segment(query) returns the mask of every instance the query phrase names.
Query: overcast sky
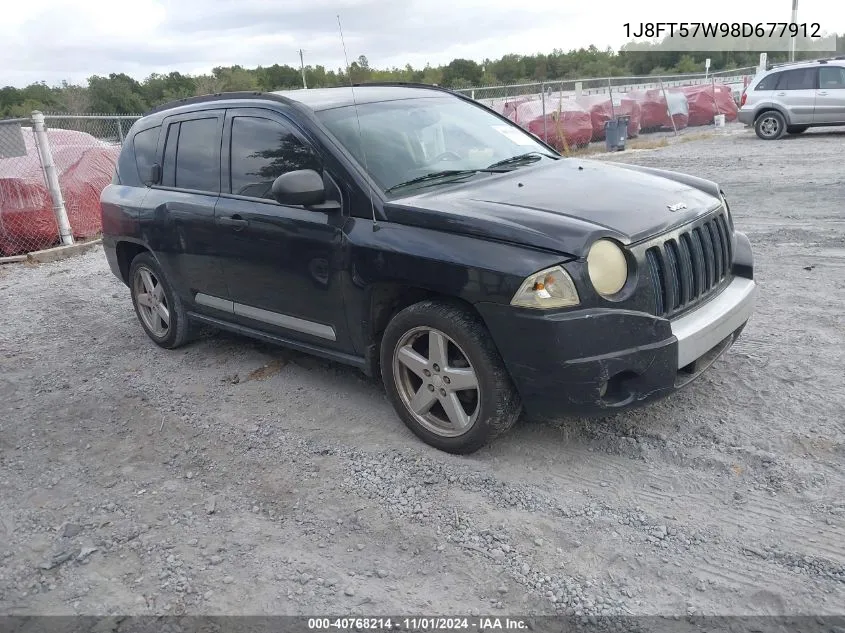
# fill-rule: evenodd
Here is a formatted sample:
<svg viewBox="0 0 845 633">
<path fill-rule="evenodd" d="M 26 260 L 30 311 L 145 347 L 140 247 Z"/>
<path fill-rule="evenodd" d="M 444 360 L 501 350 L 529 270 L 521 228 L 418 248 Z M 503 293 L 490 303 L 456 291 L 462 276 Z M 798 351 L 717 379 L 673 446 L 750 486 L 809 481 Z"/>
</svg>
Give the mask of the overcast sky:
<svg viewBox="0 0 845 633">
<path fill-rule="evenodd" d="M 340 13 L 350 61 L 364 53 L 374 67 L 439 65 L 459 56 L 480 61 L 512 52 L 526 54 L 590 46 L 619 48 L 626 40 L 623 24 L 662 21 L 788 21 L 792 0 L 708 0 L 690 4 L 679 0 L 528 0 L 156 0 L 40 0 L 35 3 L 5 2 L 0 28 L 0 85 L 24 86 L 34 81 L 83 83 L 89 75 L 123 72 L 141 80 L 153 72 L 205 73 L 215 66 L 239 64 L 248 67 L 277 63 L 299 65 L 298 48 L 304 49 L 305 64 L 337 68 L 344 65 L 336 15 Z M 819 22 L 825 31 L 845 32 L 845 0 L 799 0 L 799 22 Z"/>
</svg>

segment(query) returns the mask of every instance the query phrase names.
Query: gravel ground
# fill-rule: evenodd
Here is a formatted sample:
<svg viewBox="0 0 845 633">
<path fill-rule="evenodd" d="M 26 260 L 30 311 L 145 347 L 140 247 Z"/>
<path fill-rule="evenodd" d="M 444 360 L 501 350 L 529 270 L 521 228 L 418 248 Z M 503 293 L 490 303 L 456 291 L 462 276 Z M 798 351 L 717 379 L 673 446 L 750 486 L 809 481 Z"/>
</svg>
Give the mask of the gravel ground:
<svg viewBox="0 0 845 633">
<path fill-rule="evenodd" d="M 815 132 L 767 144 L 746 131 L 649 151 L 631 151 L 606 158 L 703 174 L 724 183 L 738 224 L 754 241 L 761 292 L 757 311 L 740 342 L 700 380 L 668 400 L 602 421 L 520 422 L 509 435 L 470 457 L 449 456 L 421 444 L 395 417 L 378 383 L 344 367 L 222 333 L 209 333 L 185 348 L 169 353 L 151 344 L 136 321 L 126 288 L 112 276 L 99 249 L 71 260 L 38 266 L 12 265 L 0 268 L 0 612 L 20 614 L 368 614 L 382 613 L 622 614 L 837 614 L 845 611 L 845 388 L 845 229 L 842 131 Z"/>
</svg>

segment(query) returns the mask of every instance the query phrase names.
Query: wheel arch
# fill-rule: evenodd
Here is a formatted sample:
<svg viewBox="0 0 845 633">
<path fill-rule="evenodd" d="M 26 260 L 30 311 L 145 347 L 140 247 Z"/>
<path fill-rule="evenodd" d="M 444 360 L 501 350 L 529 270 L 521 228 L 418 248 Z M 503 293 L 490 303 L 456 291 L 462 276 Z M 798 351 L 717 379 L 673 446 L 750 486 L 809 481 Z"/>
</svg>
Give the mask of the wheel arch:
<svg viewBox="0 0 845 633">
<path fill-rule="evenodd" d="M 385 329 L 396 314 L 408 307 L 426 300 L 439 300 L 457 305 L 472 312 L 483 322 L 483 317 L 473 304 L 465 299 L 418 285 L 396 282 L 377 282 L 370 285 L 368 292 L 368 304 L 367 321 L 365 328 L 368 343 L 367 360 L 369 375 L 378 375 L 380 370 L 379 363 L 381 342 Z"/>
<path fill-rule="evenodd" d="M 787 110 L 774 104 L 765 104 L 756 111 L 754 117 L 754 125 L 760 117 L 767 112 L 777 112 L 783 116 L 787 126 L 792 124 Z"/>
<path fill-rule="evenodd" d="M 132 261 L 140 254 L 144 252 L 152 254 L 152 250 L 142 244 L 136 242 L 125 240 L 120 240 L 115 245 L 115 252 L 121 277 L 124 283 L 128 286 L 130 282 L 129 277 L 129 273 Z"/>
</svg>

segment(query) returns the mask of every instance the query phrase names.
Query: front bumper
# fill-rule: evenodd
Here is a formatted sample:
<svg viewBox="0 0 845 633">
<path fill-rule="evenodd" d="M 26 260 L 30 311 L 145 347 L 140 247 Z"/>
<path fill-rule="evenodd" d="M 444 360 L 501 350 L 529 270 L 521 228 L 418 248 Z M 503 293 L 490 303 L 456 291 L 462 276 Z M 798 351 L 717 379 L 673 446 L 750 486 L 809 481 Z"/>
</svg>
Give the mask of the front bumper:
<svg viewBox="0 0 845 633">
<path fill-rule="evenodd" d="M 621 409 L 644 404 L 668 395 L 692 381 L 710 366 L 737 338 L 753 312 L 757 288 L 750 277 L 736 276 L 723 290 L 696 309 L 672 321 L 644 313 L 600 308 L 549 314 L 491 304 L 479 304 L 478 308 L 491 332 L 523 402 L 526 413 L 533 417 L 553 418 L 568 415 L 605 415 Z"/>
</svg>

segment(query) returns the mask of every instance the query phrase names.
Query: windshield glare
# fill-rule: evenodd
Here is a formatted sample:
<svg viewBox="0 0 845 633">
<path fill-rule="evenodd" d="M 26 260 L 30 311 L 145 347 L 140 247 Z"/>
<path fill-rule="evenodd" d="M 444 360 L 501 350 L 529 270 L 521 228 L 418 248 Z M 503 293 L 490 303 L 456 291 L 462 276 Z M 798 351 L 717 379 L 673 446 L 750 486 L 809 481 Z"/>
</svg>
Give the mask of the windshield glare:
<svg viewBox="0 0 845 633">
<path fill-rule="evenodd" d="M 496 162 L 529 152 L 552 153 L 531 135 L 499 118 L 485 108 L 450 96 L 361 104 L 357 107 L 361 131 L 359 136 L 355 107 L 349 106 L 319 112 L 318 116 L 334 136 L 359 162 L 383 191 L 415 178 L 442 171 L 483 169 Z"/>
</svg>

